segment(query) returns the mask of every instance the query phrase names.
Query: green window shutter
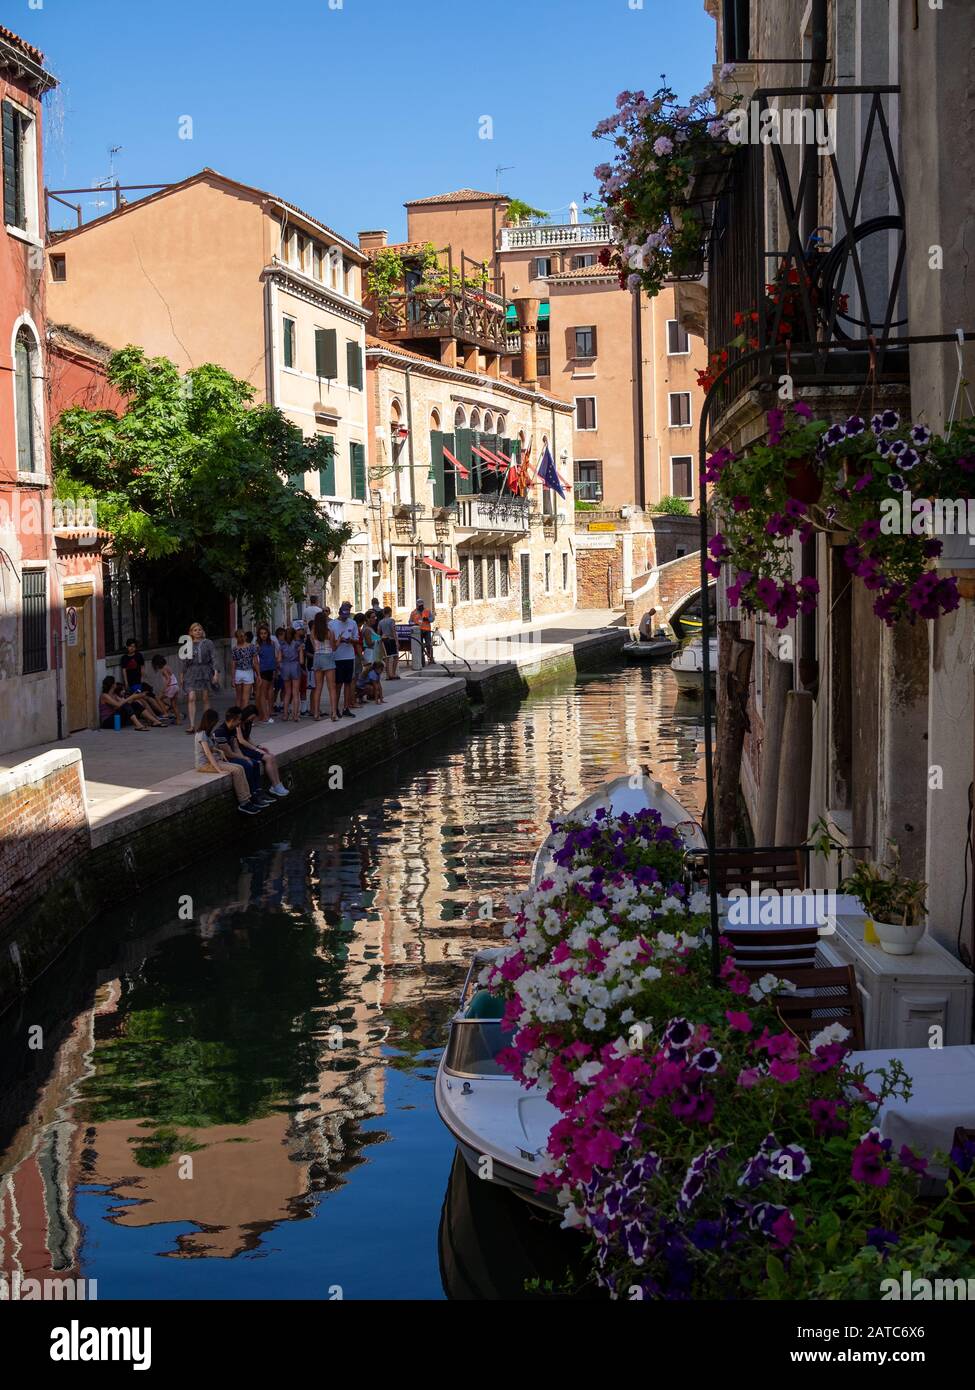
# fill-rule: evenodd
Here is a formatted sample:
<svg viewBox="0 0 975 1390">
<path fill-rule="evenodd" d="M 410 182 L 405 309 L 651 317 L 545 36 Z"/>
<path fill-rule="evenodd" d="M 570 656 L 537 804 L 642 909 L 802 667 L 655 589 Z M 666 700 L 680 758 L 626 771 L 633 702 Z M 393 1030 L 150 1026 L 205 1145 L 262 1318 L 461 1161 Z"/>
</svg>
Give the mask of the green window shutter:
<svg viewBox="0 0 975 1390">
<path fill-rule="evenodd" d="M 449 505 L 455 501 L 459 487 L 459 482 L 456 471 L 453 466 L 444 461 L 444 505 Z M 453 433 L 442 433 L 441 438 L 441 458 L 443 447 L 456 456 L 455 442 Z"/>
<path fill-rule="evenodd" d="M 316 374 L 321 379 L 336 380 L 338 375 L 337 364 L 337 333 L 335 329 L 315 329 L 315 338 Z"/>
<path fill-rule="evenodd" d="M 445 474 L 443 450 L 444 437 L 442 431 L 430 431 L 431 470 L 433 477 L 433 507 L 441 507 L 445 506 Z"/>
<path fill-rule="evenodd" d="M 295 364 L 295 321 L 285 316 L 282 321 L 283 353 L 283 365 L 287 368 L 293 368 Z"/>
<path fill-rule="evenodd" d="M 305 476 L 304 472 L 298 472 L 288 475 L 288 481 L 289 485 L 302 492 L 305 488 Z"/>
<path fill-rule="evenodd" d="M 471 431 L 467 429 L 457 429 L 456 434 L 456 445 L 455 454 L 458 460 L 468 471 L 468 477 L 457 477 L 457 490 L 459 495 L 471 495 L 474 491 L 475 480 L 472 464 L 471 441 Z"/>
<path fill-rule="evenodd" d="M 4 224 L 24 227 L 21 158 L 21 123 L 19 115 L 10 103 L 4 102 L 2 106 L 2 148 Z"/>
<path fill-rule="evenodd" d="M 482 461 L 478 455 L 473 453 L 473 447 L 480 446 L 481 438 L 481 431 L 470 430 L 471 450 L 471 475 L 472 491 L 476 494 L 481 494 L 483 490 L 483 468 Z"/>
<path fill-rule="evenodd" d="M 332 447 L 332 454 L 327 463 L 319 468 L 319 496 L 334 496 L 336 492 L 335 479 L 334 436 L 324 436 Z"/>
<path fill-rule="evenodd" d="M 349 386 L 361 389 L 362 385 L 362 358 L 361 349 L 358 343 L 353 341 L 347 341 L 347 370 Z"/>
<path fill-rule="evenodd" d="M 365 450 L 363 444 L 352 442 L 350 446 L 352 485 L 352 495 L 354 499 L 366 501 L 366 477 Z"/>
</svg>

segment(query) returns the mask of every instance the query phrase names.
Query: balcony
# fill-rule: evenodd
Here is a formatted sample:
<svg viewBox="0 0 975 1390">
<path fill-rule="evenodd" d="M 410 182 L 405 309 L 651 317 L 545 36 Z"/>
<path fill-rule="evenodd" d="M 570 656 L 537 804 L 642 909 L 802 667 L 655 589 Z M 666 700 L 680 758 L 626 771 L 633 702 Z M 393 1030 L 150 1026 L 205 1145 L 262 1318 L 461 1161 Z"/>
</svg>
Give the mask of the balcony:
<svg viewBox="0 0 975 1390">
<path fill-rule="evenodd" d="M 505 353 L 511 355 L 520 354 L 522 349 L 522 341 L 520 332 L 506 334 L 505 345 Z M 546 331 L 539 331 L 536 335 L 536 348 L 538 354 L 548 356 L 550 349 L 550 334 Z"/>
<path fill-rule="evenodd" d="M 874 361 L 878 382 L 907 379 L 907 349 L 883 347 L 883 341 L 906 335 L 905 208 L 886 106 L 899 90 L 888 85 L 762 89 L 754 93 L 755 125 L 770 109 L 804 116 L 826 107 L 836 153 L 821 156 L 814 145 L 793 143 L 744 143 L 735 156 L 728 181 L 710 206 L 699 209 L 707 231 L 707 338 L 712 354 L 728 347 L 733 368 L 712 406 L 712 420 L 752 388 L 789 373 L 798 385 L 833 386 L 865 381 L 870 364 L 869 338 L 879 341 Z M 761 354 L 735 368 L 735 359 L 749 350 Z M 742 334 L 748 341 L 744 350 L 730 347 Z"/>
<path fill-rule="evenodd" d="M 573 493 L 576 500 L 586 502 L 598 502 L 602 500 L 603 494 L 602 482 L 595 480 L 576 480 L 573 484 Z"/>
<path fill-rule="evenodd" d="M 502 228 L 500 251 L 557 248 L 579 246 L 586 247 L 608 245 L 612 239 L 609 225 L 601 223 L 574 223 L 561 225 L 533 225 Z"/>
<path fill-rule="evenodd" d="M 531 499 L 522 497 L 490 496 L 458 497 L 456 530 L 490 534 L 498 538 L 523 536 L 528 533 L 532 521 L 537 520 L 539 514 L 531 506 Z"/>
</svg>

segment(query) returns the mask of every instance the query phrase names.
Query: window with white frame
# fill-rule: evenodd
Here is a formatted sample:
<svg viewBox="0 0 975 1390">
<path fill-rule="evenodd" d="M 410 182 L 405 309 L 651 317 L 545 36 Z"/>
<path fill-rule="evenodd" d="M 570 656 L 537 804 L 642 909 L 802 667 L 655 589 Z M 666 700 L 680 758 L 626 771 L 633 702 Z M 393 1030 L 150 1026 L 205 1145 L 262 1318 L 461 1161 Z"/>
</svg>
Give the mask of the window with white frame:
<svg viewBox="0 0 975 1390">
<path fill-rule="evenodd" d="M 282 341 L 283 365 L 287 368 L 296 368 L 297 362 L 297 353 L 296 334 L 297 330 L 296 319 L 284 315 L 282 325 Z"/>
<path fill-rule="evenodd" d="M 574 327 L 574 354 L 577 359 L 593 359 L 596 354 L 596 330 L 594 326 Z"/>
<path fill-rule="evenodd" d="M 689 353 L 689 336 L 678 320 L 667 320 L 667 349 L 668 355 L 685 355 Z"/>
<path fill-rule="evenodd" d="M 8 229 L 16 229 L 33 238 L 39 237 L 39 206 L 37 176 L 37 134 L 35 121 L 30 111 L 8 99 L 2 102 L 2 149 L 4 222 Z"/>
<path fill-rule="evenodd" d="M 470 558 L 467 556 L 461 556 L 459 562 L 460 575 L 459 580 L 459 602 L 467 602 L 470 598 Z"/>
<path fill-rule="evenodd" d="M 13 380 L 15 404 L 15 427 L 18 473 L 43 473 L 44 459 L 42 413 L 42 379 L 38 341 L 31 327 L 24 323 L 18 331 L 14 348 L 14 371 Z"/>
<path fill-rule="evenodd" d="M 505 598 L 509 596 L 509 576 L 510 554 L 508 553 L 498 556 L 499 577 L 499 593 L 500 597 Z"/>
<path fill-rule="evenodd" d="M 669 393 L 669 423 L 671 428 L 681 428 L 690 427 L 692 423 L 691 412 L 691 396 L 689 392 Z"/>
<path fill-rule="evenodd" d="M 545 552 L 544 557 L 544 589 L 547 594 L 551 592 L 551 552 Z"/>
<path fill-rule="evenodd" d="M 693 456 L 671 456 L 671 492 L 674 497 L 689 499 L 694 496 L 693 485 Z"/>
<path fill-rule="evenodd" d="M 551 258 L 541 257 L 535 257 L 532 263 L 532 278 L 537 279 L 548 277 L 551 273 Z"/>
<path fill-rule="evenodd" d="M 591 431 L 596 429 L 596 398 L 591 396 L 574 397 L 575 413 L 575 427 L 577 431 Z"/>
</svg>

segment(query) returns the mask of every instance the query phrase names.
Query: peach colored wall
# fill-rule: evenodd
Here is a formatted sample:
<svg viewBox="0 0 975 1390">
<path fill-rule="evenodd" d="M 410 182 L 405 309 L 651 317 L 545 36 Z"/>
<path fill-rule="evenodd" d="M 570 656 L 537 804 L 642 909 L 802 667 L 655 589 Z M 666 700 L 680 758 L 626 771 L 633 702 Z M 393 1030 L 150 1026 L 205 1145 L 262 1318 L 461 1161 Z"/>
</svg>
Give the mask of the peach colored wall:
<svg viewBox="0 0 975 1390">
<path fill-rule="evenodd" d="M 48 283 L 49 314 L 59 322 L 79 328 L 115 348 L 136 341 L 151 355 L 167 355 L 183 370 L 213 360 L 254 385 L 261 400 L 265 389 L 262 269 L 267 258 L 265 219 L 258 199 L 206 179 L 167 196 L 156 197 L 59 240 L 55 249 L 66 257 L 66 281 Z"/>
<path fill-rule="evenodd" d="M 568 400 L 582 396 L 596 397 L 596 430 L 574 432 L 574 456 L 577 461 L 598 460 L 602 461 L 603 505 L 610 508 L 639 503 L 636 464 L 637 437 L 633 334 L 633 300 L 631 292 L 620 290 L 616 281 L 550 281 L 550 390 Z M 648 507 L 671 491 L 670 456 L 694 454 L 703 393 L 697 388 L 695 369 L 705 365 L 706 350 L 701 339 L 689 339 L 690 353 L 684 356 L 668 356 L 667 320 L 674 317 L 674 288 L 666 286 L 655 299 L 640 298 L 643 361 L 645 502 Z M 669 392 L 691 392 L 691 429 L 669 428 Z M 592 364 L 573 359 L 575 327 L 595 326 L 597 356 Z"/>
<path fill-rule="evenodd" d="M 495 243 L 492 228 L 492 217 L 499 232 L 505 215 L 502 206 L 494 210 L 490 203 L 458 203 L 454 204 L 435 204 L 407 208 L 408 241 L 431 242 L 439 249 L 450 245 L 458 264 L 461 252 L 478 261 L 486 260 L 492 269 Z"/>
</svg>

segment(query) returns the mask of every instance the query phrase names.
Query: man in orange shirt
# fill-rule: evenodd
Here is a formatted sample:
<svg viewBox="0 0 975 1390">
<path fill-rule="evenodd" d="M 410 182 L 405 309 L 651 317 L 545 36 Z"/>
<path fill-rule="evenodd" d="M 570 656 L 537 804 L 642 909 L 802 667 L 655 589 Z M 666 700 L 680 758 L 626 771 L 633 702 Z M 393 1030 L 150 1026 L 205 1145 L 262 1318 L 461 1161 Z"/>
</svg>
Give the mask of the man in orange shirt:
<svg viewBox="0 0 975 1390">
<path fill-rule="evenodd" d="M 419 630 L 425 660 L 425 664 L 432 664 L 433 660 L 432 637 L 432 630 L 434 615 L 422 599 L 418 598 L 414 609 L 410 616 L 410 623 Z"/>
</svg>

